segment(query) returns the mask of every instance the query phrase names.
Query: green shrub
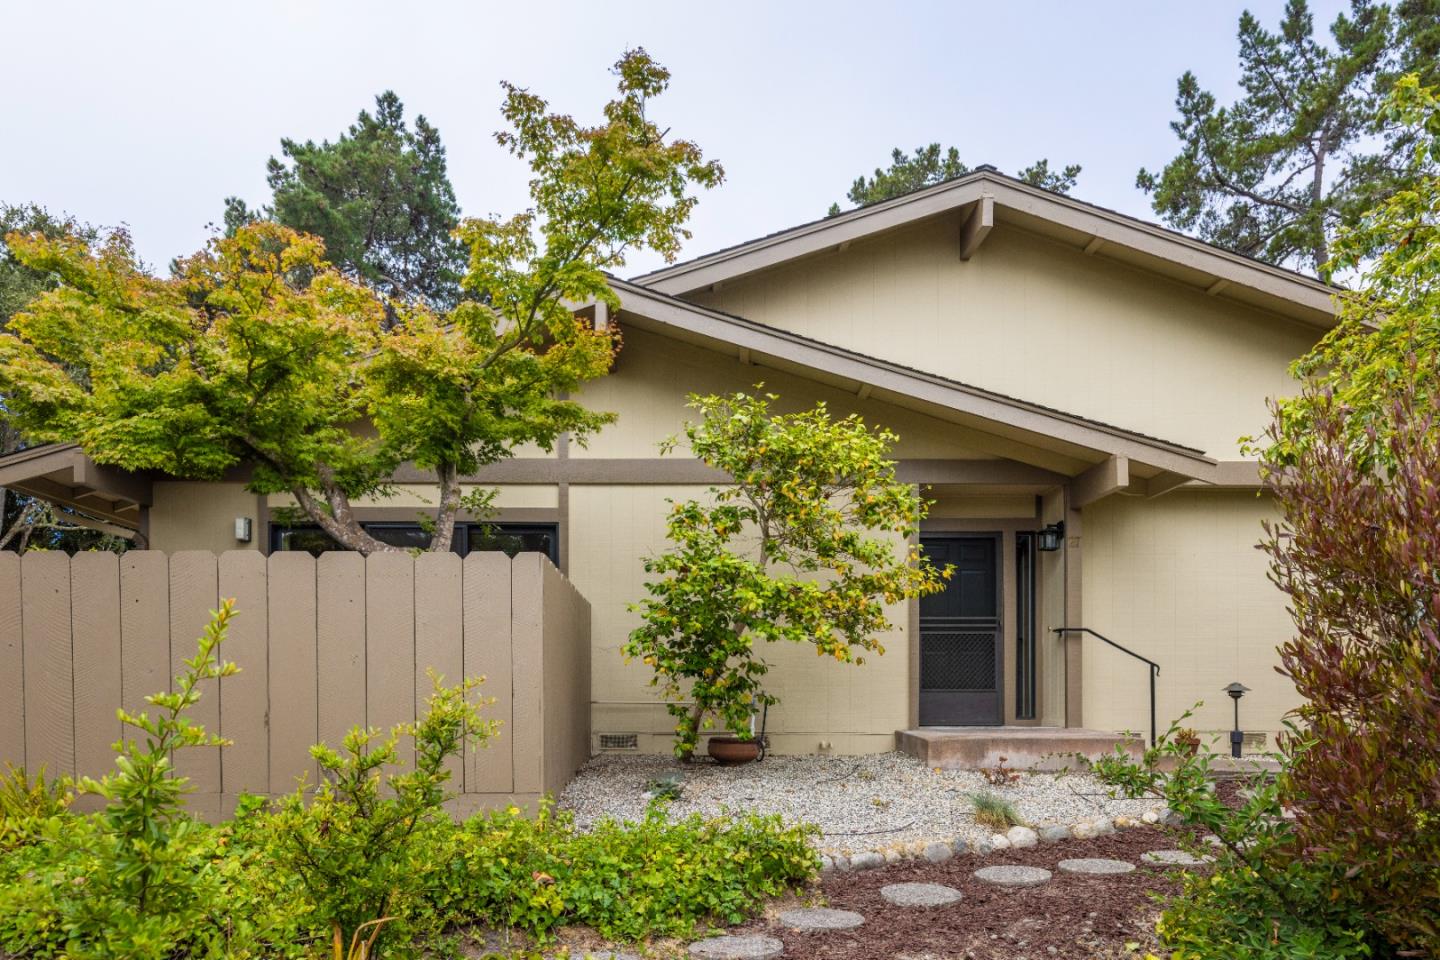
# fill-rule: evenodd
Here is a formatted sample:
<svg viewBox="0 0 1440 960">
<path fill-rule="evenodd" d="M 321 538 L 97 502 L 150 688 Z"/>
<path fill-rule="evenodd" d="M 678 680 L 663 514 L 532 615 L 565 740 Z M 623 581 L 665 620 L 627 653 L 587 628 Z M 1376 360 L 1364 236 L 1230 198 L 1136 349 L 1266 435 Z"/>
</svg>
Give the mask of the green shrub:
<svg viewBox="0 0 1440 960">
<path fill-rule="evenodd" d="M 1179 844 L 1216 860 L 1211 870 L 1186 875 L 1181 894 L 1166 899 L 1157 930 L 1175 960 L 1344 960 L 1388 955 L 1374 950 L 1379 940 L 1363 908 L 1351 896 L 1347 865 L 1336 857 L 1303 852 L 1283 800 L 1282 786 L 1258 773 L 1239 789 L 1239 802 L 1232 805 L 1217 795 L 1210 772 L 1211 754 L 1203 751 L 1193 755 L 1175 735 L 1188 713 L 1140 761 L 1119 750 L 1094 762 L 1090 768 L 1102 781 L 1126 796 L 1160 799 L 1188 824 L 1216 838 L 1213 844 L 1198 844 L 1190 831 L 1180 834 Z M 1161 773 L 1162 759 L 1173 770 Z"/>
<path fill-rule="evenodd" d="M 40 824 L 49 819 L 64 814 L 74 799 L 74 782 L 64 776 L 47 781 L 45 769 L 41 769 L 32 780 L 24 770 L 7 764 L 7 771 L 0 779 L 0 853 L 34 842 L 38 836 Z"/>
<path fill-rule="evenodd" d="M 156 714 L 119 712 L 121 721 L 146 735 L 143 744 L 128 738 L 117 742 L 115 770 L 99 781 L 83 778 L 76 788 L 106 799 L 104 810 L 90 818 L 51 815 L 38 823 L 38 842 L 6 858 L 0 873 L 0 946 L 11 952 L 40 957 L 63 956 L 79 960 L 119 958 L 164 958 L 180 953 L 197 956 L 222 953 L 226 930 L 216 922 L 222 891 L 209 829 L 186 815 L 181 804 L 187 781 L 174 773 L 172 753 L 186 748 L 224 744 L 185 715 L 200 698 L 199 682 L 236 674 L 237 668 L 215 656 L 234 611 L 228 600 L 213 616 L 173 691 L 147 697 Z"/>
<path fill-rule="evenodd" d="M 255 823 L 271 839 L 261 868 L 273 867 L 283 876 L 296 878 L 299 895 L 292 908 L 307 918 L 304 924 L 316 938 L 349 945 L 363 927 L 370 957 L 380 956 L 384 944 L 438 936 L 447 918 L 435 910 L 427 895 L 435 872 L 444 868 L 443 852 L 458 829 L 442 806 L 451 774 L 446 762 L 492 736 L 497 724 L 480 719 L 480 704 L 468 695 L 482 682 L 478 677 L 447 688 L 432 674 L 434 689 L 421 720 L 395 726 L 384 738 L 378 729 L 353 728 L 345 738 L 341 752 L 320 744 L 310 750 L 324 774 L 321 784 L 311 790 L 303 785 Z M 413 743 L 416 760 L 411 770 L 385 775 L 385 769 L 397 765 L 401 741 Z"/>
<path fill-rule="evenodd" d="M 1005 831 L 1014 826 L 1022 825 L 1023 821 L 1012 803 L 1008 800 L 990 791 L 981 791 L 969 795 L 975 821 L 979 824 L 1001 832 Z"/>
<path fill-rule="evenodd" d="M 1223 854 L 1215 870 L 1185 874 L 1181 894 L 1169 900 L 1157 928 L 1162 940 L 1172 951 L 1171 960 L 1336 960 L 1375 957 L 1365 921 L 1350 904 L 1338 901 L 1335 895 L 1345 884 L 1343 865 L 1287 858 L 1258 868 Z"/>
<path fill-rule="evenodd" d="M 0 955 L 85 960 L 151 960 L 210 957 L 299 960 L 327 953 L 339 957 L 434 957 L 452 954 L 451 930 L 469 923 L 509 926 L 546 940 L 560 924 L 589 924 L 609 938 L 689 935 L 705 922 L 738 923 L 765 900 L 813 877 L 818 861 L 807 842 L 813 828 L 784 826 L 778 818 L 691 818 L 671 825 L 659 800 L 639 824 L 602 823 L 590 834 L 577 831 L 570 816 L 543 809 L 532 819 L 513 808 L 456 824 L 443 809 L 449 764 L 466 743 L 488 738 L 494 725 L 480 719 L 470 694 L 478 680 L 435 689 L 423 718 L 389 731 L 353 729 L 339 752 L 321 745 L 312 749 L 326 780 L 277 801 L 243 796 L 231 821 L 212 827 L 190 818 L 182 808 L 185 780 L 173 773 L 172 751 L 221 742 L 184 716 L 199 698 L 198 683 L 236 672 L 215 656 L 232 611 L 228 602 L 218 611 L 174 692 L 151 696 L 158 716 L 121 716 L 147 734 L 143 745 L 123 740 L 113 775 L 77 786 L 107 798 L 105 810 L 86 816 L 69 813 L 67 786 L 13 772 L 0 787 L 0 803 L 20 842 L 0 850 Z M 403 744 L 413 744 L 417 760 L 409 770 L 390 774 Z"/>
<path fill-rule="evenodd" d="M 697 815 L 675 823 L 667 822 L 662 804 L 653 804 L 639 823 L 602 822 L 589 833 L 577 832 L 569 815 L 543 806 L 536 818 L 525 817 L 514 808 L 471 819 L 463 830 L 449 898 L 486 922 L 517 927 L 543 937 L 559 925 L 588 924 L 607 938 L 634 940 L 655 936 L 684 937 L 706 922 L 737 923 L 755 911 L 761 902 L 813 877 L 819 861 L 806 842 L 814 828 L 784 826 L 777 816 L 705 819 Z"/>
</svg>

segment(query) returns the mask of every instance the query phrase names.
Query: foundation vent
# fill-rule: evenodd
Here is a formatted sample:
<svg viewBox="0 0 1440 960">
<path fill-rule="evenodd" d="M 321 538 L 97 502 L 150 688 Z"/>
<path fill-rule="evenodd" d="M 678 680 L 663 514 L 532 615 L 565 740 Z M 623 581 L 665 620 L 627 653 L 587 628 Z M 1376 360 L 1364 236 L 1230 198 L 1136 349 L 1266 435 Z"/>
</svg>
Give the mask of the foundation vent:
<svg viewBox="0 0 1440 960">
<path fill-rule="evenodd" d="M 638 734 L 632 734 L 600 733 L 599 738 L 599 749 L 604 750 L 638 750 Z"/>
<path fill-rule="evenodd" d="M 1243 747 L 1246 751 L 1257 750 L 1262 750 L 1266 747 L 1267 741 L 1267 733 L 1263 731 L 1245 732 L 1243 735 Z"/>
</svg>

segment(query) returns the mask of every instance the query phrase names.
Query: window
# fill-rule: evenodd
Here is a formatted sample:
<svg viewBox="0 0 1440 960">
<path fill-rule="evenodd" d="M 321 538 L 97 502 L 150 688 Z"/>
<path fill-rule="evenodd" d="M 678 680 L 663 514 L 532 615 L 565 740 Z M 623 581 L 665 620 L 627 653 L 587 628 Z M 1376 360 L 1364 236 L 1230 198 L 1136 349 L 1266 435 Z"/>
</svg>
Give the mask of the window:
<svg viewBox="0 0 1440 960">
<path fill-rule="evenodd" d="M 463 557 L 472 551 L 501 551 L 512 557 L 521 552 L 542 552 L 554 563 L 558 564 L 558 530 L 555 524 L 533 523 L 489 522 L 456 524 L 451 550 Z M 286 525 L 272 522 L 270 526 L 270 544 L 272 552 L 296 550 L 304 550 L 315 556 L 327 551 L 344 549 L 317 526 L 304 524 Z M 431 538 L 418 523 L 372 522 L 360 524 L 367 533 L 384 543 L 408 549 L 425 549 Z"/>
</svg>

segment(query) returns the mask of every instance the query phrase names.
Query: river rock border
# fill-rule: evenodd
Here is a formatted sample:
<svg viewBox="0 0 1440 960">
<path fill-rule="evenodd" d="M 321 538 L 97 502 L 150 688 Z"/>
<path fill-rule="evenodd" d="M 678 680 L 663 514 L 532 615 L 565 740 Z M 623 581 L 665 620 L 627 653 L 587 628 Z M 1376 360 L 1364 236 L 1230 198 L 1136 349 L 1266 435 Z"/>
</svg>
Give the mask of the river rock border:
<svg viewBox="0 0 1440 960">
<path fill-rule="evenodd" d="M 1066 825 L 1049 825 L 1037 828 L 1017 826 L 1004 833 L 997 833 L 985 839 L 971 843 L 960 837 L 929 839 L 859 850 L 830 847 L 821 849 L 821 873 L 872 869 L 906 860 L 926 860 L 932 863 L 941 863 L 967 853 L 982 855 L 1013 848 L 1022 849 L 1069 839 L 1085 840 L 1113 834 L 1118 830 L 1155 825 L 1179 826 L 1182 821 L 1179 816 L 1162 805 L 1145 811 L 1138 819 L 1130 817 L 1099 817 Z"/>
</svg>

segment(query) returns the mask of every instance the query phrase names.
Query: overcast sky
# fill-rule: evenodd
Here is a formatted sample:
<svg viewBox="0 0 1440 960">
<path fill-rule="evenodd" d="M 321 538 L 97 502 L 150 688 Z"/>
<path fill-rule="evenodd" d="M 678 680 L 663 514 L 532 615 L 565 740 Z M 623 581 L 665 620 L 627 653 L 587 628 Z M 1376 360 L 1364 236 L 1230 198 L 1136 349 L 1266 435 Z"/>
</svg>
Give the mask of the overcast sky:
<svg viewBox="0 0 1440 960">
<path fill-rule="evenodd" d="M 642 45 L 674 73 L 671 87 L 652 115 L 723 162 L 728 181 L 704 197 L 692 221 L 691 256 L 821 216 L 858 174 L 885 162 L 891 149 L 939 140 L 955 144 L 968 164 L 992 163 L 1010 174 L 1040 157 L 1084 166 L 1075 197 L 1136 215 L 1149 216 L 1147 200 L 1133 185 L 1139 166 L 1161 167 L 1176 151 L 1170 130 L 1176 79 L 1187 68 L 1227 100 L 1236 90 L 1236 21 L 1247 6 L 1273 27 L 1284 0 L 1159 2 L 791 3 L 574 3 L 270 2 L 50 2 L 0 5 L 4 94 L 0 131 L 0 202 L 38 202 L 98 224 L 129 224 L 142 254 L 153 266 L 202 246 L 227 194 L 265 201 L 264 166 L 282 137 L 333 139 L 387 87 L 440 128 L 460 203 L 467 213 L 512 213 L 526 205 L 525 168 L 495 144 L 501 78 L 530 88 L 564 111 L 591 120 L 614 90 L 608 67 L 626 47 Z M 1317 21 L 1329 25 L 1343 0 L 1316 0 Z M 629 275 L 659 265 L 655 257 L 637 256 L 624 272 Z"/>
</svg>

